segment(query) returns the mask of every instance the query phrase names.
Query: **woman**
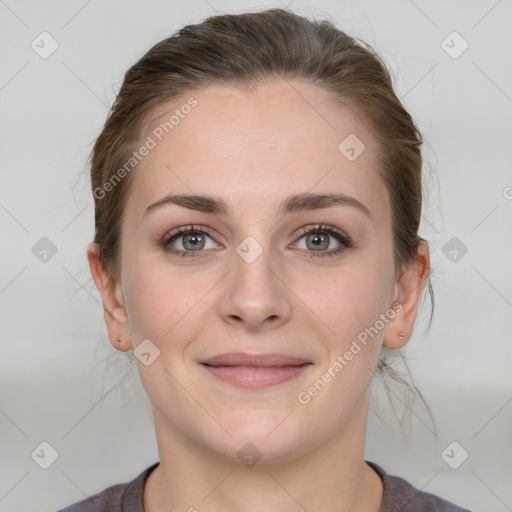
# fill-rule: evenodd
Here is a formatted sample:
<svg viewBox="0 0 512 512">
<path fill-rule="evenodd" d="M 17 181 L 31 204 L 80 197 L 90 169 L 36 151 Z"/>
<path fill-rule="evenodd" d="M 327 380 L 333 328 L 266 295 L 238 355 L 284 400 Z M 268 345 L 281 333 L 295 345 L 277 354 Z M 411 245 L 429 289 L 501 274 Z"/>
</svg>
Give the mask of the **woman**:
<svg viewBox="0 0 512 512">
<path fill-rule="evenodd" d="M 325 21 L 315 23 L 288 11 L 274 9 L 257 13 L 215 16 L 158 43 L 129 70 L 92 155 L 92 187 L 95 200 L 96 237 L 87 250 L 91 272 L 102 297 L 110 341 L 120 351 L 134 350 L 143 384 L 153 406 L 160 460 L 129 483 L 119 484 L 63 510 L 70 512 L 101 510 L 132 512 L 207 511 L 457 511 L 464 510 L 389 474 L 363 455 L 370 386 L 374 372 L 384 366 L 380 358 L 383 349 L 401 349 L 411 336 L 421 295 L 430 271 L 428 243 L 418 236 L 422 202 L 420 134 L 394 93 L 386 67 L 373 52 Z"/>
</svg>

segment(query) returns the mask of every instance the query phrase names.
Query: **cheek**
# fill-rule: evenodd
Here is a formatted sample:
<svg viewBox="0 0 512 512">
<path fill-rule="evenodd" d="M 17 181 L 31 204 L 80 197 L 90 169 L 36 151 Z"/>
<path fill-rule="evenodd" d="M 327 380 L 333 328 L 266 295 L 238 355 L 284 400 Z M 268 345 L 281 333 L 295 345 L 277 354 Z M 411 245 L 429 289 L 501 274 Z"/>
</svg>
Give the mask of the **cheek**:
<svg viewBox="0 0 512 512">
<path fill-rule="evenodd" d="M 134 336 L 134 345 L 138 344 L 142 339 L 149 338 L 162 350 L 169 350 L 169 347 L 178 348 L 181 340 L 187 340 L 195 337 L 195 332 L 201 325 L 200 319 L 204 313 L 206 302 L 204 298 L 208 291 L 213 285 L 215 281 L 214 277 L 205 278 L 205 273 L 197 273 L 184 275 L 182 270 L 152 264 L 148 261 L 145 265 L 142 261 L 137 265 L 131 265 L 130 283 L 127 292 L 130 298 L 128 312 L 130 327 Z"/>
<path fill-rule="evenodd" d="M 331 337 L 337 345 L 343 344 L 357 336 L 360 332 L 374 323 L 384 311 L 387 294 L 387 286 L 384 282 L 378 268 L 366 265 L 359 267 L 346 267 L 335 276 L 331 275 L 323 284 L 318 284 L 308 292 L 307 301 L 313 311 L 319 311 L 318 316 L 329 329 Z"/>
<path fill-rule="evenodd" d="M 306 389 L 303 398 L 312 400 L 316 392 L 323 397 L 315 400 L 319 412 L 324 410 L 322 404 L 343 404 L 349 409 L 353 408 L 371 382 L 380 354 L 385 326 L 381 319 L 381 314 L 386 312 L 387 285 L 386 276 L 377 265 L 369 265 L 366 259 L 366 264 L 359 266 L 348 266 L 335 278 L 330 279 L 323 287 L 317 286 L 313 295 L 309 297 L 312 303 L 316 302 L 312 309 L 319 312 L 323 322 L 331 329 L 321 338 L 326 352 L 323 364 L 316 379 L 309 384 L 313 386 L 312 395 Z M 331 422 L 341 421 L 340 411 L 334 410 L 328 413 Z"/>
</svg>

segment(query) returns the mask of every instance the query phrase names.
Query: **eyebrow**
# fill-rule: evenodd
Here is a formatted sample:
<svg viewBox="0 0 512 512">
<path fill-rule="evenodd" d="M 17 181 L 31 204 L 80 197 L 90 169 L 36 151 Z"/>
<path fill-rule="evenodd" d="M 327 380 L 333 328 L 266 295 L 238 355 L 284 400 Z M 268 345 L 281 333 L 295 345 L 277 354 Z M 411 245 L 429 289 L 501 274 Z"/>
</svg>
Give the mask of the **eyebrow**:
<svg viewBox="0 0 512 512">
<path fill-rule="evenodd" d="M 337 206 L 348 206 L 356 208 L 363 213 L 372 221 L 372 216 L 370 211 L 365 205 L 355 198 L 339 193 L 327 194 L 301 193 L 296 195 L 289 196 L 280 204 L 278 212 L 283 216 L 287 214 L 318 209 L 324 209 Z M 200 211 L 205 213 L 218 214 L 229 216 L 233 215 L 232 211 L 225 201 L 220 198 L 207 195 L 176 194 L 170 194 L 160 199 L 146 208 L 143 213 L 142 217 L 148 213 L 156 210 L 166 205 L 171 204 L 177 205 L 192 210 Z"/>
</svg>

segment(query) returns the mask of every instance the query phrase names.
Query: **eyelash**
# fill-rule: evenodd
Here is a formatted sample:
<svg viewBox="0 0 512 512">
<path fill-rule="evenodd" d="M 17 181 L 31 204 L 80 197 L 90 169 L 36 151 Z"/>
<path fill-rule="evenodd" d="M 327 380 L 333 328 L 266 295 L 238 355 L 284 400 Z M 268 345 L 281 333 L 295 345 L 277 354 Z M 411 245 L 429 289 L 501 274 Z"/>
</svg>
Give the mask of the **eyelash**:
<svg viewBox="0 0 512 512">
<path fill-rule="evenodd" d="M 307 228 L 301 228 L 298 234 L 298 240 L 310 234 L 314 234 L 325 233 L 333 237 L 341 243 L 341 247 L 328 251 L 306 251 L 311 258 L 320 257 L 327 257 L 336 256 L 346 249 L 352 247 L 353 244 L 349 236 L 336 228 L 322 224 Z M 173 250 L 168 248 L 169 244 L 184 235 L 189 234 L 204 234 L 211 238 L 211 232 L 207 227 L 195 228 L 193 225 L 181 227 L 167 234 L 162 241 L 161 246 L 169 253 L 181 257 L 199 257 L 206 250 L 191 251 Z"/>
</svg>

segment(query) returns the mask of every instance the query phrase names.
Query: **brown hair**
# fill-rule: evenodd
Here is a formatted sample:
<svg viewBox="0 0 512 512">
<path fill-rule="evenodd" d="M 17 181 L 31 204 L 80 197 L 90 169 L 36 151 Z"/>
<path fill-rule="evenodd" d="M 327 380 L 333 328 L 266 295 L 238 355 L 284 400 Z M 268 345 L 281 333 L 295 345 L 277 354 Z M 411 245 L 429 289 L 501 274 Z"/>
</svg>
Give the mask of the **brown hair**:
<svg viewBox="0 0 512 512">
<path fill-rule="evenodd" d="M 140 143 L 145 125 L 163 105 L 214 83 L 252 88 L 264 81 L 275 78 L 297 79 L 331 92 L 334 99 L 360 116 L 380 143 L 381 175 L 389 193 L 392 209 L 393 248 L 396 274 L 415 259 L 419 242 L 422 238 L 418 236 L 422 204 L 422 174 L 421 137 L 413 121 L 393 91 L 390 75 L 384 63 L 371 47 L 339 30 L 329 21 L 311 21 L 288 10 L 270 9 L 261 12 L 213 16 L 198 24 L 186 26 L 171 36 L 157 43 L 126 72 L 122 85 L 103 129 L 96 141 L 91 156 L 92 187 L 95 200 L 95 241 L 98 245 L 98 255 L 108 273 L 115 279 L 119 279 L 119 263 L 120 231 L 123 209 L 132 178 L 131 172 L 106 190 L 105 186 L 128 160 Z M 403 382 L 386 360 L 382 357 L 377 369 Z M 433 293 L 429 278 L 428 287 L 432 301 L 431 321 L 433 310 Z"/>
</svg>

